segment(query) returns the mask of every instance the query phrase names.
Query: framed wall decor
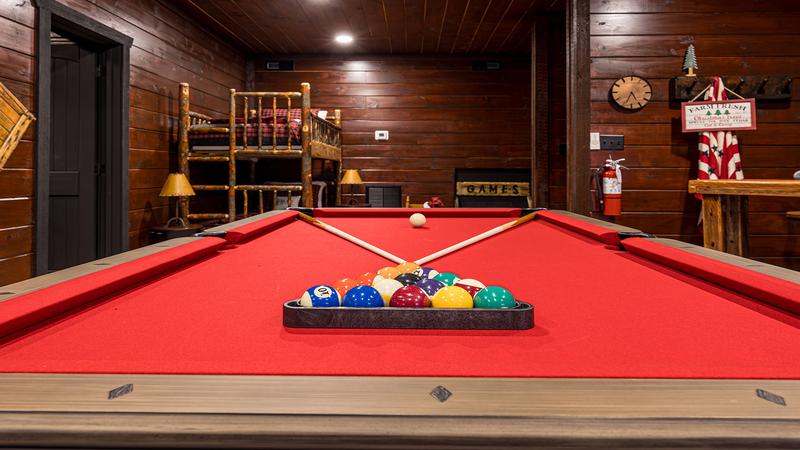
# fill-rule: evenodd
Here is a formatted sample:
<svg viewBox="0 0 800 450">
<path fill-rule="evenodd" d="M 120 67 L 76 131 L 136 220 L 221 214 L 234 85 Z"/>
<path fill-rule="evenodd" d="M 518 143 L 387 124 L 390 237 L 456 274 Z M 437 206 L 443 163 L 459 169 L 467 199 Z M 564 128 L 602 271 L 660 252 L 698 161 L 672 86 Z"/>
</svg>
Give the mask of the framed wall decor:
<svg viewBox="0 0 800 450">
<path fill-rule="evenodd" d="M 751 99 L 712 101 L 682 102 L 682 132 L 688 132 L 751 130 L 756 130 L 756 111 L 755 100 Z"/>
<path fill-rule="evenodd" d="M 32 113 L 28 110 L 7 87 L 0 82 L 0 169 L 2 169 L 21 139 L 30 124 L 35 118 Z"/>
</svg>

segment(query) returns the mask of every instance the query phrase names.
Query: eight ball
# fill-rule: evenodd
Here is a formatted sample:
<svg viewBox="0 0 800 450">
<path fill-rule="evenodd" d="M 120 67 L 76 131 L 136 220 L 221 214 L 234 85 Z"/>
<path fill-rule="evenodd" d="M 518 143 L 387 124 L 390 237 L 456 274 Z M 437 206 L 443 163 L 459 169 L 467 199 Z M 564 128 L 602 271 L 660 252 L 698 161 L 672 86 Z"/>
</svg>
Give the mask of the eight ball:
<svg viewBox="0 0 800 450">
<path fill-rule="evenodd" d="M 420 281 L 420 277 L 411 273 L 403 273 L 394 278 L 395 280 L 400 282 L 405 286 L 413 285 Z"/>
</svg>

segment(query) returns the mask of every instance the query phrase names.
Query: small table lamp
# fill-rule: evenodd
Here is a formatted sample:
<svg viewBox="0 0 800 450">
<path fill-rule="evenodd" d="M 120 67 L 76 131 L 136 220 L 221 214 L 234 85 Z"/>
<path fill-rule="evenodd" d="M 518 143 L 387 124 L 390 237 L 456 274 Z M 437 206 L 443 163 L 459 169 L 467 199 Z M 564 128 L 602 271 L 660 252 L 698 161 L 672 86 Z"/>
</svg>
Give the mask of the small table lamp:
<svg viewBox="0 0 800 450">
<path fill-rule="evenodd" d="M 341 182 L 342 185 L 350 185 L 349 192 L 350 199 L 348 202 L 348 206 L 357 205 L 357 200 L 353 191 L 353 185 L 362 185 L 363 182 L 359 174 L 358 170 L 354 169 L 349 169 L 344 172 Z"/>
<path fill-rule="evenodd" d="M 187 226 L 185 222 L 180 216 L 179 206 L 180 204 L 180 198 L 185 197 L 194 196 L 195 193 L 187 177 L 182 173 L 171 173 L 168 176 L 163 186 L 159 196 L 164 197 L 176 197 L 176 211 L 175 216 L 169 219 L 166 225 L 169 228 L 173 222 L 177 223 L 181 227 L 186 228 Z"/>
</svg>

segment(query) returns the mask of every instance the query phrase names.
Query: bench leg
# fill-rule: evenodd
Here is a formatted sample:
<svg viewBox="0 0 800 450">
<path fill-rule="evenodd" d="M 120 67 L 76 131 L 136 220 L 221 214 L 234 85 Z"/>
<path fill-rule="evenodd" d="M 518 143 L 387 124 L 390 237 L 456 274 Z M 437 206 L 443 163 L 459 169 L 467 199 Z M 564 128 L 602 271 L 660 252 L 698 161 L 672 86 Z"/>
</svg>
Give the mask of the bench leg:
<svg viewBox="0 0 800 450">
<path fill-rule="evenodd" d="M 703 194 L 703 203 L 702 207 L 704 243 L 705 247 L 741 256 L 746 256 L 747 250 L 747 196 Z"/>
</svg>

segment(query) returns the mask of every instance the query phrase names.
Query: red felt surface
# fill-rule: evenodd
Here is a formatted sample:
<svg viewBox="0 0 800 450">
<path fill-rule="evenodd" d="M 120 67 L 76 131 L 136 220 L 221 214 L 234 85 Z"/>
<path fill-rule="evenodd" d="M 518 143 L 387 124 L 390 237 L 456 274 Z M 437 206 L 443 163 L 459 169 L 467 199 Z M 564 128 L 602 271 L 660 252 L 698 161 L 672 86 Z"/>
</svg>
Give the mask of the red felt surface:
<svg viewBox="0 0 800 450">
<path fill-rule="evenodd" d="M 4 301 L 0 303 L 0 336 L 8 335 L 74 308 L 153 277 L 196 259 L 210 254 L 226 243 L 222 239 L 210 237 L 196 240 L 189 243 L 146 256 L 134 261 L 121 264 Z"/>
<path fill-rule="evenodd" d="M 452 376 L 595 377 L 800 378 L 800 321 L 797 317 L 635 255 L 624 252 L 546 221 L 531 222 L 431 263 L 433 267 L 509 288 L 517 297 L 536 305 L 536 328 L 524 331 L 472 331 L 285 329 L 281 323 L 281 305 L 311 285 L 373 270 L 387 264 L 383 259 L 306 223 L 295 220 L 181 269 L 97 303 L 77 314 L 64 317 L 0 343 L 0 372 L 60 372 Z M 507 221 L 508 217 L 468 219 L 437 217 L 431 215 L 427 229 L 415 230 L 397 217 L 366 218 L 328 217 L 324 220 L 384 248 L 415 258 Z"/>
</svg>

